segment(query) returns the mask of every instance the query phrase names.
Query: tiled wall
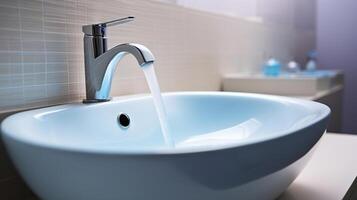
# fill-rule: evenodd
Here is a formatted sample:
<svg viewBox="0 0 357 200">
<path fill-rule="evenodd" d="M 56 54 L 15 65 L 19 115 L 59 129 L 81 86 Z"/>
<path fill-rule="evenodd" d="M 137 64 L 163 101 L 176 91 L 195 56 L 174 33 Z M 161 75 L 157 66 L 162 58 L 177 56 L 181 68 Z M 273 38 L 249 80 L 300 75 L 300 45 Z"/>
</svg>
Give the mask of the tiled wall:
<svg viewBox="0 0 357 200">
<path fill-rule="evenodd" d="M 52 104 L 79 100 L 84 96 L 83 55 L 81 25 L 108 20 L 123 16 L 132 15 L 136 17 L 136 21 L 117 27 L 113 27 L 109 32 L 109 41 L 110 45 L 126 42 L 134 42 L 143 44 L 149 47 L 156 57 L 156 69 L 161 86 L 164 91 L 182 90 L 220 90 L 220 74 L 229 72 L 250 71 L 258 70 L 263 58 L 270 55 L 278 57 L 285 61 L 295 57 L 301 59 L 304 51 L 314 47 L 314 30 L 298 29 L 294 27 L 277 24 L 265 24 L 201 12 L 158 1 L 138 0 L 125 1 L 121 0 L 103 0 L 99 1 L 83 0 L 0 0 L 0 111 Z M 112 95 L 130 94 L 148 91 L 143 74 L 132 58 L 128 57 L 119 65 L 112 89 Z"/>
<path fill-rule="evenodd" d="M 317 0 L 218 0 L 167 0 L 166 1 L 186 7 L 229 16 L 252 18 L 258 19 L 265 22 L 269 22 L 287 26 L 291 26 L 297 28 L 315 29 L 316 23 L 316 12 Z"/>
</svg>

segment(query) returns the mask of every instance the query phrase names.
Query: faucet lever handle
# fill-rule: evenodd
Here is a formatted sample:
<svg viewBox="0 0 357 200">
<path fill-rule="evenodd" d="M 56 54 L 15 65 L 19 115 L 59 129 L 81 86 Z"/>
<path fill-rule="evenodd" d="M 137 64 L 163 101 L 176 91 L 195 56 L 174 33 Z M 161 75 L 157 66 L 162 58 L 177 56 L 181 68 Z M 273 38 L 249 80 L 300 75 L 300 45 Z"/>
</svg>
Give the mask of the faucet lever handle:
<svg viewBox="0 0 357 200">
<path fill-rule="evenodd" d="M 83 32 L 87 35 L 96 36 L 102 36 L 102 37 L 106 35 L 105 33 L 106 31 L 106 27 L 113 26 L 133 21 L 134 17 L 132 16 L 128 16 L 128 17 L 116 19 L 117 20 L 113 20 L 106 22 L 95 24 L 90 25 L 86 25 L 82 26 L 82 28 Z"/>
<path fill-rule="evenodd" d="M 121 18 L 117 19 L 102 23 L 96 24 L 99 25 L 100 25 L 104 27 L 114 26 L 117 25 L 129 22 L 134 20 L 134 17 L 132 16 L 127 16 L 129 17 Z"/>
</svg>

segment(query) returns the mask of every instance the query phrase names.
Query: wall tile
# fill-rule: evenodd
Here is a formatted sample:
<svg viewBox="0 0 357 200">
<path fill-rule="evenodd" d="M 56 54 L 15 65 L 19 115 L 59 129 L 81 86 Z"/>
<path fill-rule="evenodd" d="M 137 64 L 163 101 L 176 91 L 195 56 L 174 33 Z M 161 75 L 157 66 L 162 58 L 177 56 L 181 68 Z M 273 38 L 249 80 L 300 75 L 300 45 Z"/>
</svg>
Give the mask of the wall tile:
<svg viewBox="0 0 357 200">
<path fill-rule="evenodd" d="M 21 87 L 9 87 L 5 88 L 0 88 L 0 110 L 5 110 L 9 108 L 16 107 L 20 105 L 24 105 L 23 90 Z"/>
<path fill-rule="evenodd" d="M 44 1 L 40 0 L 16 0 L 18 1 L 18 5 L 20 8 L 24 8 L 34 10 L 42 10 L 42 2 Z M 14 2 L 16 2 L 15 0 Z"/>
<path fill-rule="evenodd" d="M 46 84 L 46 75 L 48 76 L 47 74 L 43 73 L 36 73 L 32 74 L 25 74 L 23 77 L 23 82 L 24 86 L 28 86 L 41 85 Z"/>
<path fill-rule="evenodd" d="M 29 86 L 31 85 L 26 85 L 24 88 L 24 99 L 27 104 L 46 100 L 47 96 L 47 89 L 46 85 L 42 85 L 36 84 L 38 85 Z"/>
<path fill-rule="evenodd" d="M 40 72 L 45 73 L 46 71 L 46 64 L 44 63 L 23 63 L 23 73 L 27 74 L 28 73 L 42 73 Z"/>
<path fill-rule="evenodd" d="M 18 87 L 22 86 L 23 82 L 22 83 L 23 77 L 22 75 L 11 75 L 13 76 L 0 75 L 0 88 Z"/>
<path fill-rule="evenodd" d="M 38 63 L 45 63 L 46 59 L 45 57 L 45 53 L 44 52 L 30 51 L 22 52 L 21 57 L 22 61 L 19 61 L 25 64 L 31 63 L 29 64 Z"/>
<path fill-rule="evenodd" d="M 22 74 L 23 72 L 23 65 L 20 63 L 0 63 L 0 75 L 4 75 L 11 76 L 14 74 Z M 0 52 L 0 56 L 1 58 L 1 54 Z"/>
</svg>

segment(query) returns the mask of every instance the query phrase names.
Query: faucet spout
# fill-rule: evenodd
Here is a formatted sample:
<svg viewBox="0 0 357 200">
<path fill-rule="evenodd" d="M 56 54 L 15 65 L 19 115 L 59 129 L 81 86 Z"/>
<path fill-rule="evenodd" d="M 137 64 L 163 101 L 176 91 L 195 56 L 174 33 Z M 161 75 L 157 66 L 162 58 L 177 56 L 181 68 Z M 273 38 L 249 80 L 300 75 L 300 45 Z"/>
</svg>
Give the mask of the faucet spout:
<svg viewBox="0 0 357 200">
<path fill-rule="evenodd" d="M 86 99 L 82 102 L 87 103 L 102 102 L 109 101 L 110 99 L 109 95 L 111 87 L 112 79 L 118 63 L 126 54 L 132 54 L 136 59 L 140 67 L 145 67 L 149 63 L 153 63 L 155 59 L 150 50 L 143 45 L 131 43 L 123 44 L 118 45 L 107 51 L 107 38 L 105 34 L 106 23 L 101 23 L 103 24 L 87 25 L 83 27 L 84 34 L 84 47 L 85 69 L 86 93 Z M 127 21 L 128 17 L 114 21 L 120 22 L 120 20 Z"/>
<path fill-rule="evenodd" d="M 95 59 L 98 64 L 102 63 L 109 64 L 114 58 L 120 54 L 130 54 L 134 56 L 138 62 L 139 66 L 143 66 L 148 63 L 153 62 L 154 62 L 155 59 L 153 55 L 150 50 L 146 47 L 142 45 L 133 43 L 129 43 L 125 44 L 122 44 L 118 45 L 107 51 L 103 54 L 99 56 Z"/>
</svg>

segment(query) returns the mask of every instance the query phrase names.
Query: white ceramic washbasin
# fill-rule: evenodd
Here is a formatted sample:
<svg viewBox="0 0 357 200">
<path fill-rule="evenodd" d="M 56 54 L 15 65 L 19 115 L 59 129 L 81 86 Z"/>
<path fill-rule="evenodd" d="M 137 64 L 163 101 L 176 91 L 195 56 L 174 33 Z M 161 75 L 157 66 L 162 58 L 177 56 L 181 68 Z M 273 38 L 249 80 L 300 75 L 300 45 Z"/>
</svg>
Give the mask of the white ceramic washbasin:
<svg viewBox="0 0 357 200">
<path fill-rule="evenodd" d="M 124 199 L 187 200 L 196 199 L 202 200 L 273 199 L 279 196 L 297 176 L 308 160 L 314 146 L 325 131 L 330 110 L 327 106 L 314 102 L 274 96 L 251 94 L 216 92 L 184 92 L 164 94 L 164 98 L 171 127 L 171 134 L 176 144 L 175 148 L 165 147 L 151 96 L 122 99 L 115 99 L 110 102 L 94 104 L 71 104 L 40 109 L 19 113 L 9 117 L 1 125 L 2 136 L 10 156 L 23 178 L 37 195 L 42 199 L 59 200 L 111 200 Z M 123 128 L 118 125 L 117 116 L 121 113 L 126 113 L 131 120 L 128 128 Z"/>
</svg>

